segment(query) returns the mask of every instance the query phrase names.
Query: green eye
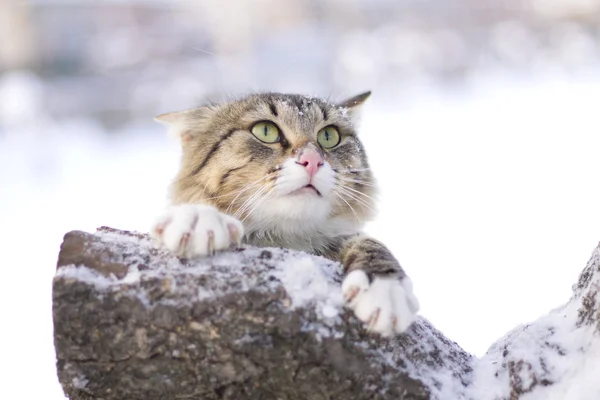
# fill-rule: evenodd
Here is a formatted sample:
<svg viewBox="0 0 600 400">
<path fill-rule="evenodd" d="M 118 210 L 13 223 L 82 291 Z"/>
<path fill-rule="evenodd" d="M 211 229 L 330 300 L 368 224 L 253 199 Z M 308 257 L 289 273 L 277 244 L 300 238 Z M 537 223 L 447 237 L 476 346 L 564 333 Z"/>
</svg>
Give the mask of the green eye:
<svg viewBox="0 0 600 400">
<path fill-rule="evenodd" d="M 340 140 L 340 135 L 337 129 L 332 126 L 324 128 L 318 132 L 317 137 L 318 142 L 323 148 L 328 149 L 332 148 L 339 144 Z"/>
<path fill-rule="evenodd" d="M 268 122 L 258 122 L 253 126 L 251 130 L 252 134 L 260 140 L 266 143 L 275 143 L 280 141 L 280 132 L 278 127 L 274 123 Z"/>
</svg>

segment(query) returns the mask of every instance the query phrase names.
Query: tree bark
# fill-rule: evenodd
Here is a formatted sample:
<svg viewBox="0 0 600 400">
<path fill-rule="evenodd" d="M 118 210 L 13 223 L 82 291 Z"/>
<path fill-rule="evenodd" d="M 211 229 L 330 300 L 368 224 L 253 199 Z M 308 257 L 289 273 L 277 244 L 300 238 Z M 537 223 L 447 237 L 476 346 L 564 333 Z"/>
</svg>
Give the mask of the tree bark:
<svg viewBox="0 0 600 400">
<path fill-rule="evenodd" d="M 521 395 L 558 383 L 556 377 L 543 372 L 550 362 L 542 356 L 547 348 L 556 351 L 547 333 L 530 342 L 541 350 L 528 355 L 517 351 L 523 337 L 512 332 L 492 348 L 487 356 L 477 360 L 439 332 L 425 319 L 419 318 L 406 333 L 393 338 L 382 338 L 368 333 L 350 311 L 343 308 L 339 291 L 340 267 L 322 258 L 283 249 L 260 249 L 251 247 L 197 260 L 181 260 L 155 247 L 146 235 L 103 227 L 93 234 L 75 231 L 65 235 L 53 284 L 54 334 L 58 376 L 66 395 L 71 399 L 299 399 L 480 399 L 488 385 L 494 385 L 498 395 L 489 399 L 518 399 Z M 598 260 L 592 259 L 584 271 L 571 301 L 581 306 L 574 309 L 582 329 L 598 329 Z M 294 275 L 299 268 L 308 273 L 308 278 Z"/>
</svg>

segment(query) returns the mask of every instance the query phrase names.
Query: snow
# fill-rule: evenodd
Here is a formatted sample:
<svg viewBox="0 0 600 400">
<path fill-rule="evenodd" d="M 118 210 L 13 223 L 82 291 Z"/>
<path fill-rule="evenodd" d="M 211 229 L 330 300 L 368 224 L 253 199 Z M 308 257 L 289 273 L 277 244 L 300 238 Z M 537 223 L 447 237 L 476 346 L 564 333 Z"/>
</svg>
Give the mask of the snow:
<svg viewBox="0 0 600 400">
<path fill-rule="evenodd" d="M 316 304 L 316 310 L 325 322 L 335 319 L 343 305 L 343 300 L 340 285 L 334 281 L 336 274 L 339 278 L 339 268 L 336 269 L 319 267 L 319 264 L 329 265 L 331 263 L 322 258 L 318 264 L 316 257 L 306 256 L 295 260 L 289 264 L 283 265 L 275 275 L 280 279 L 292 301 L 292 307 L 306 307 L 307 305 Z"/>
<path fill-rule="evenodd" d="M 591 275 L 585 286 L 575 290 L 573 298 L 566 305 L 556 309 L 532 323 L 516 328 L 491 347 L 488 353 L 474 363 L 475 378 L 473 386 L 468 393 L 474 399 L 490 400 L 510 398 L 510 382 L 509 371 L 511 362 L 516 363 L 520 360 L 527 362 L 526 367 L 518 372 L 519 386 L 529 388 L 546 381 L 553 384 L 547 386 L 537 387 L 530 393 L 524 393 L 522 400 L 583 400 L 600 398 L 600 364 L 599 360 L 600 346 L 598 315 L 592 316 L 587 321 L 581 317 L 581 309 L 588 294 L 597 302 L 591 307 L 598 312 L 597 294 L 600 289 L 600 248 L 596 248 L 588 264 L 588 270 Z"/>
<path fill-rule="evenodd" d="M 466 399 L 465 387 L 459 377 L 466 378 L 465 373 L 447 366 L 441 366 L 437 365 L 440 358 L 446 358 L 455 351 L 455 348 L 450 344 L 441 340 L 436 337 L 431 337 L 424 341 L 422 337 L 415 337 L 413 343 L 417 350 L 411 349 L 413 353 L 418 351 L 424 354 L 429 354 L 425 358 L 428 362 L 420 363 L 416 363 L 404 356 L 404 348 L 398 347 L 393 347 L 390 349 L 381 349 L 378 351 L 382 358 L 391 366 L 397 369 L 407 370 L 412 378 L 423 380 L 423 383 L 431 390 L 432 399 L 439 400 L 443 400 Z"/>
<path fill-rule="evenodd" d="M 81 389 L 85 388 L 87 384 L 89 381 L 88 379 L 79 377 L 75 377 L 72 381 L 73 381 L 73 386 L 76 388 Z"/>
<path fill-rule="evenodd" d="M 58 270 L 54 277 L 60 278 L 71 279 L 93 285 L 97 290 L 102 291 L 109 289 L 113 285 L 119 282 L 118 278 L 112 274 L 108 277 L 101 274 L 96 271 L 83 266 L 73 265 L 67 265 Z M 132 282 L 128 276 L 136 274 L 132 272 L 125 278 L 128 282 Z"/>
</svg>

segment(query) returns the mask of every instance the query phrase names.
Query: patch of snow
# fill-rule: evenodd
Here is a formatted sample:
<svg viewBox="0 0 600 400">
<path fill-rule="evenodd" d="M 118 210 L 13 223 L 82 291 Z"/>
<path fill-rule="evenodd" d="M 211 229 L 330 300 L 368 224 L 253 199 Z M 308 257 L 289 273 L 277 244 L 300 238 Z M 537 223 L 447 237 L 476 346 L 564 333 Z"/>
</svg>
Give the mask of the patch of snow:
<svg viewBox="0 0 600 400">
<path fill-rule="evenodd" d="M 75 388 L 80 389 L 84 389 L 87 385 L 89 382 L 89 380 L 87 378 L 83 377 L 75 377 L 72 379 L 72 383 Z"/>
<path fill-rule="evenodd" d="M 597 301 L 598 285 L 600 281 L 600 249 L 596 248 L 586 268 L 588 279 L 579 287 L 574 287 L 574 297 L 564 306 L 556 309 L 532 323 L 515 328 L 503 338 L 494 344 L 484 356 L 474 362 L 474 383 L 468 392 L 473 399 L 490 400 L 511 398 L 511 387 L 517 386 L 524 394 L 521 398 L 525 400 L 591 400 L 600 398 L 600 333 L 598 329 L 597 316 L 588 321 L 581 321 L 581 312 L 586 296 L 591 293 L 596 303 L 590 306 L 597 314 L 598 306 Z"/>
<path fill-rule="evenodd" d="M 318 257 L 305 256 L 296 258 L 291 262 L 284 262 L 279 264 L 278 269 L 274 275 L 280 279 L 292 301 L 292 307 L 305 307 L 314 304 L 320 316 L 325 320 L 331 320 L 336 318 L 344 303 L 341 290 L 340 285 L 333 282 L 332 274 L 326 275 L 326 271 L 332 271 L 326 267 L 331 265 L 331 261 L 321 262 Z"/>
<path fill-rule="evenodd" d="M 93 286 L 96 289 L 103 292 L 121 281 L 116 276 L 112 275 L 107 277 L 94 270 L 84 266 L 74 265 L 67 265 L 58 269 L 55 275 L 56 278 L 63 278 L 76 280 Z"/>
<path fill-rule="evenodd" d="M 349 109 L 346 107 L 338 107 L 338 111 L 339 111 L 341 116 L 346 119 L 349 119 L 350 117 Z"/>
</svg>

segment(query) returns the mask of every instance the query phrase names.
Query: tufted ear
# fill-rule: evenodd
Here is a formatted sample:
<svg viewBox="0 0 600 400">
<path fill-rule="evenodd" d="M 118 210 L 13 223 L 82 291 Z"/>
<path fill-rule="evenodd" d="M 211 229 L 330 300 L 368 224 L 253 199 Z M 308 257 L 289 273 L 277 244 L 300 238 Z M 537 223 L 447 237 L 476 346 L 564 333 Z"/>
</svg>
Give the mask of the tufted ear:
<svg viewBox="0 0 600 400">
<path fill-rule="evenodd" d="M 358 107 L 364 103 L 370 96 L 372 91 L 368 91 L 352 97 L 343 101 L 337 105 L 339 107 L 346 108 L 351 110 Z"/>
<path fill-rule="evenodd" d="M 183 142 L 188 142 L 193 137 L 193 132 L 197 130 L 191 128 L 198 128 L 202 123 L 202 122 L 209 112 L 209 107 L 200 107 L 178 112 L 172 112 L 159 115 L 153 119 L 156 121 L 167 126 L 169 135 L 173 137 L 178 138 Z"/>
</svg>

